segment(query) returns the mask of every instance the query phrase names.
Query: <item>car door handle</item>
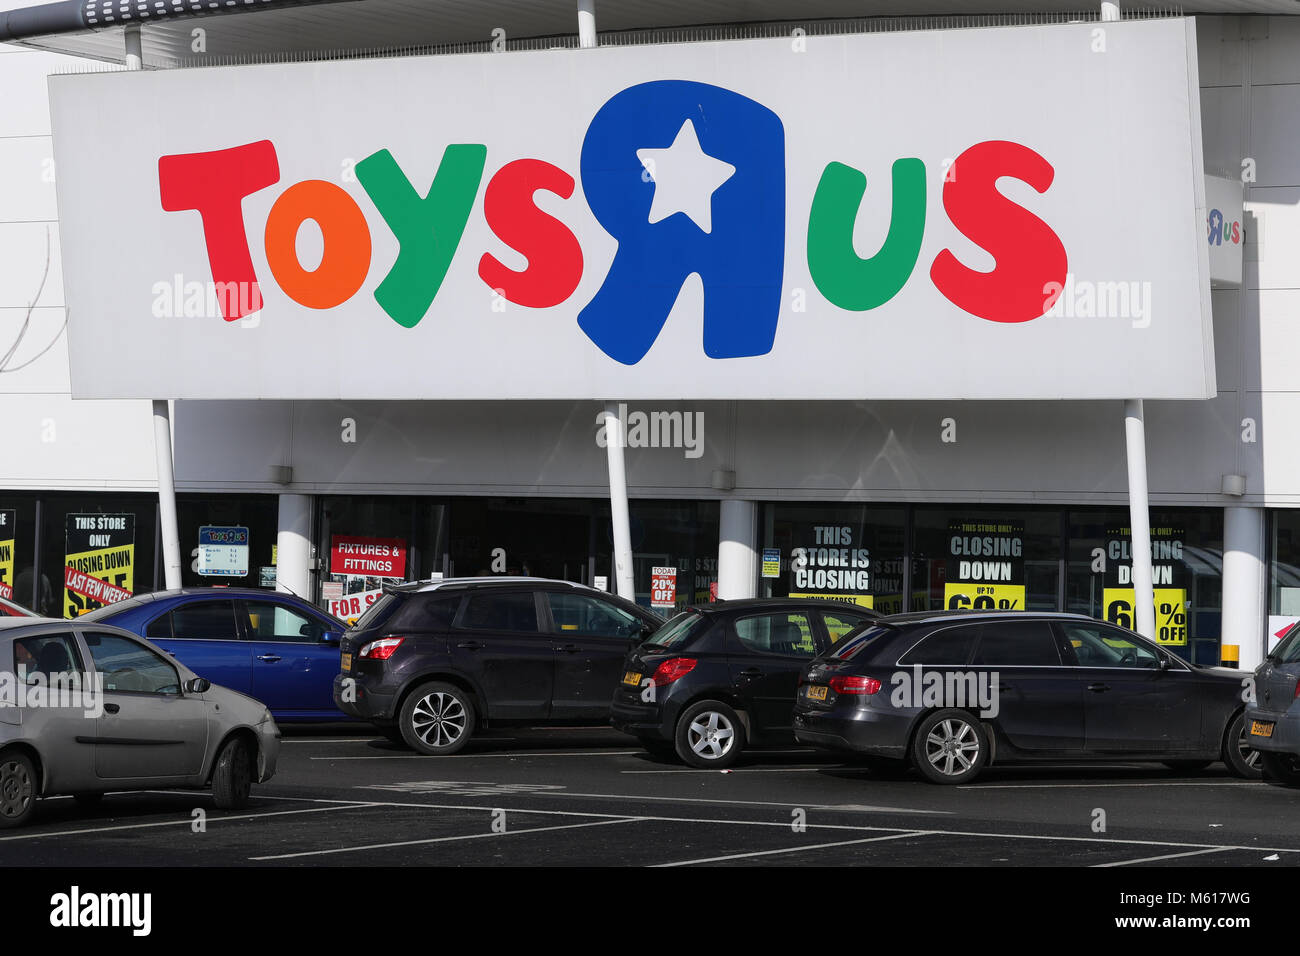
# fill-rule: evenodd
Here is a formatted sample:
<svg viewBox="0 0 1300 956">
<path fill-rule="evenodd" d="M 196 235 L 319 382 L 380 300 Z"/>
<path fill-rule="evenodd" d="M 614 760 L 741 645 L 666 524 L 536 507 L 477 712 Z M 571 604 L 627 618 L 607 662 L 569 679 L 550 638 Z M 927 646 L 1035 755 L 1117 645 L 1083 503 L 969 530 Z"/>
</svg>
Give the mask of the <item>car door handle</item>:
<svg viewBox="0 0 1300 956">
<path fill-rule="evenodd" d="M 105 703 L 103 706 L 104 711 L 110 714 L 117 714 L 120 710 L 120 705 L 115 703 Z"/>
<path fill-rule="evenodd" d="M 554 648 L 558 651 L 562 651 L 571 654 L 579 652 L 582 650 L 581 646 L 574 644 L 567 644 Z"/>
<path fill-rule="evenodd" d="M 482 643 L 477 641 L 470 640 L 461 642 L 456 645 L 459 649 L 474 650 L 478 650 L 486 646 Z"/>
<path fill-rule="evenodd" d="M 761 676 L 763 673 L 762 669 L 755 667 L 750 667 L 739 672 L 739 676 L 744 677 L 750 677 Z"/>
<path fill-rule="evenodd" d="M 282 659 L 280 655 L 272 654 L 265 654 L 261 655 L 258 655 L 257 659 L 264 662 L 277 662 Z"/>
<path fill-rule="evenodd" d="M 1087 686 L 1087 690 L 1097 693 L 1105 692 L 1111 689 L 1109 685 L 1104 683 L 1092 683 Z"/>
</svg>

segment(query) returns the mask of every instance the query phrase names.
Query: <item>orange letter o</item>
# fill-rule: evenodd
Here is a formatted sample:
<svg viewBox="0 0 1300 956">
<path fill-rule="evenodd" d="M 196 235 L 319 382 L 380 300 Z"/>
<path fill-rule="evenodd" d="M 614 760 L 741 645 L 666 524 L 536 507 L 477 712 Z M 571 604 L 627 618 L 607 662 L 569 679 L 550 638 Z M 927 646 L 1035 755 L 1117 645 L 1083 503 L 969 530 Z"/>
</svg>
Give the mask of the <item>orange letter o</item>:
<svg viewBox="0 0 1300 956">
<path fill-rule="evenodd" d="M 282 290 L 298 304 L 315 309 L 329 309 L 345 302 L 357 292 L 367 276 L 371 259 L 371 236 L 362 210 L 345 190 L 329 182 L 308 179 L 289 187 L 275 202 L 268 216 L 264 237 L 268 264 Z M 303 269 L 297 256 L 296 239 L 302 224 L 307 218 L 317 222 L 323 236 L 324 250 L 319 266 L 313 272 Z"/>
</svg>

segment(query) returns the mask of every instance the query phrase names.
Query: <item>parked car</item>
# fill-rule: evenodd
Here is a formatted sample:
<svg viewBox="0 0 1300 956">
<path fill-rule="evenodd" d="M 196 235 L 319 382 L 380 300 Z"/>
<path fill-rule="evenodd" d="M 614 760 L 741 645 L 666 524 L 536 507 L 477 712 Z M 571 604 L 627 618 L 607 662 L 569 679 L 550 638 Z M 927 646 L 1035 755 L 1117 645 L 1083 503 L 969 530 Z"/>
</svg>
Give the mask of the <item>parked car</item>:
<svg viewBox="0 0 1300 956">
<path fill-rule="evenodd" d="M 237 588 L 185 588 L 144 594 L 91 611 L 78 620 L 113 624 L 151 640 L 201 676 L 265 703 L 279 722 L 345 720 L 333 703 L 330 688 L 339 668 L 340 638 L 347 625 L 296 596 L 266 590 Z"/>
<path fill-rule="evenodd" d="M 11 617 L 36 617 L 37 615 L 32 611 L 18 603 L 4 598 L 0 598 L 0 617 L 10 616 Z"/>
<path fill-rule="evenodd" d="M 968 783 L 996 760 L 1151 761 L 1189 772 L 1221 759 L 1237 777 L 1259 777 L 1258 761 L 1245 732 L 1243 681 L 1239 671 L 1192 665 L 1133 632 L 1079 614 L 941 612 L 894 615 L 852 634 L 830 652 L 811 663 L 801 681 L 795 713 L 795 737 L 803 744 L 863 755 L 878 771 L 900 771 L 907 762 L 933 783 Z"/>
<path fill-rule="evenodd" d="M 71 793 L 81 805 L 95 805 L 106 791 L 170 788 L 210 788 L 218 808 L 239 809 L 247 804 L 252 783 L 268 781 L 275 772 L 281 735 L 268 709 L 259 702 L 212 684 L 135 634 L 99 622 L 0 617 L 0 670 L 12 676 L 13 696 L 0 702 L 0 827 L 16 827 L 32 820 L 37 798 Z M 74 694 L 51 693 L 51 678 L 76 674 L 80 681 Z M 38 684 L 47 690 L 38 698 L 29 694 Z M 103 683 L 100 692 L 87 693 L 97 679 Z"/>
<path fill-rule="evenodd" d="M 565 581 L 505 576 L 451 579 L 398 586 L 381 597 L 343 638 L 341 670 L 334 682 L 334 701 L 345 713 L 376 723 L 389 738 L 430 756 L 454 754 L 466 746 L 477 728 L 512 723 L 606 723 L 609 716 L 609 688 L 616 684 L 625 653 L 663 620 L 635 604 L 599 590 Z"/>
<path fill-rule="evenodd" d="M 792 741 L 792 720 L 799 675 L 812 658 L 830 649 L 839 637 L 880 616 L 861 606 L 811 599 L 776 598 L 727 601 L 692 607 L 673 617 L 628 654 L 611 706 L 612 726 L 636 737 L 647 750 L 663 757 L 675 756 L 693 767 L 721 769 L 733 765 L 747 746 L 786 743 Z"/>
<path fill-rule="evenodd" d="M 1245 714 L 1249 743 L 1259 752 L 1261 765 L 1266 777 L 1288 785 L 1300 785 L 1300 698 L 1300 624 L 1292 627 L 1255 671 L 1253 699 L 1247 703 Z"/>
</svg>

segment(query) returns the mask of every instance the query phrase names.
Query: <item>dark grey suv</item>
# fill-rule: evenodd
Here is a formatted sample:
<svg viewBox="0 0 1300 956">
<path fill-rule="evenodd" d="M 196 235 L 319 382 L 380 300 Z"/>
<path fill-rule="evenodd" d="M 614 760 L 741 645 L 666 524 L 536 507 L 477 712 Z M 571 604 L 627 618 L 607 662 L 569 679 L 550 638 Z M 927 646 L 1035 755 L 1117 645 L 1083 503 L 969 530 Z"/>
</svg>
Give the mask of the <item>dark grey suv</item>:
<svg viewBox="0 0 1300 956">
<path fill-rule="evenodd" d="M 333 683 L 334 703 L 346 713 L 376 723 L 389 738 L 428 755 L 449 755 L 462 750 L 478 727 L 515 723 L 607 724 L 612 690 L 618 684 L 624 656 L 663 621 L 653 613 L 611 594 L 571 582 L 534 578 L 490 577 L 407 584 L 389 591 L 342 637 L 341 671 Z"/>
</svg>

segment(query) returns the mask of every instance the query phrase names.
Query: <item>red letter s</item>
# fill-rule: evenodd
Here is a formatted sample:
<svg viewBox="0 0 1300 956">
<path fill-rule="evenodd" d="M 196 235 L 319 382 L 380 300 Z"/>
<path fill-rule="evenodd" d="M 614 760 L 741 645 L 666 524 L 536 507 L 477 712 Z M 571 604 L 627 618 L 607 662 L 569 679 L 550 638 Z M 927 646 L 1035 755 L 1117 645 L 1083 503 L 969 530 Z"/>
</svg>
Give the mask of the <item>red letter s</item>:
<svg viewBox="0 0 1300 956">
<path fill-rule="evenodd" d="M 943 189 L 943 206 L 956 229 L 994 256 L 996 265 L 991 272 L 980 272 L 964 267 L 948 249 L 941 251 L 932 264 L 929 276 L 945 298 L 968 313 L 995 322 L 1025 322 L 1039 317 L 1051 308 L 1066 280 L 1067 255 L 1061 240 L 1042 220 L 1000 194 L 996 187 L 998 179 L 1007 175 L 1024 181 L 1042 194 L 1053 182 L 1054 168 L 1034 150 L 1010 141 L 988 141 L 971 146 L 955 160 Z"/>
<path fill-rule="evenodd" d="M 479 264 L 479 275 L 490 288 L 502 290 L 502 295 L 511 302 L 533 308 L 547 308 L 565 301 L 577 287 L 582 275 L 583 259 L 581 247 L 573 234 L 563 223 L 537 208 L 532 199 L 537 190 L 547 190 L 567 199 L 572 195 L 575 183 L 571 176 L 556 166 L 536 159 L 520 159 L 507 164 L 493 176 L 484 193 L 484 213 L 493 234 L 528 258 L 528 268 L 519 272 L 509 269 L 490 254 L 483 254 Z"/>
</svg>

